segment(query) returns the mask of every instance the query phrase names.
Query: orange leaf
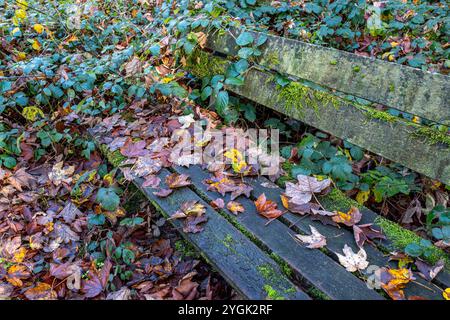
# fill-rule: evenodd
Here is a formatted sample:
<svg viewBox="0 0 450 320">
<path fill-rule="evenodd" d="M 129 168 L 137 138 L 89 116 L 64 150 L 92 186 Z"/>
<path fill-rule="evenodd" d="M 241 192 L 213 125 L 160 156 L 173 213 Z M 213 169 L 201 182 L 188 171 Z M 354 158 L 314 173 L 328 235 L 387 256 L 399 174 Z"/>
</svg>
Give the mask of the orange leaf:
<svg viewBox="0 0 450 320">
<path fill-rule="evenodd" d="M 271 200 L 267 200 L 265 195 L 263 192 L 258 198 L 255 202 L 254 201 L 258 213 L 265 217 L 269 219 L 275 219 L 282 215 L 283 213 L 282 211 L 277 209 L 277 204 Z"/>
</svg>

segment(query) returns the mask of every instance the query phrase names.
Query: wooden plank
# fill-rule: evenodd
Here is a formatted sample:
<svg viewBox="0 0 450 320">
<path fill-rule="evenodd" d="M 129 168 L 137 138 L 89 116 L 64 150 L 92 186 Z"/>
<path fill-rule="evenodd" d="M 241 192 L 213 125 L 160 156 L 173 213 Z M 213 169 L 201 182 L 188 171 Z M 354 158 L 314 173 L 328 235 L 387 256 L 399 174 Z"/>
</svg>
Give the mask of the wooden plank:
<svg viewBox="0 0 450 320">
<path fill-rule="evenodd" d="M 351 273 L 347 271 L 332 259 L 319 250 L 312 250 L 298 244 L 293 237 L 295 233 L 282 223 L 276 220 L 267 225 L 267 220 L 256 213 L 255 207 L 253 201 L 241 195 L 237 200 L 245 208 L 245 212 L 235 217 L 238 224 L 247 230 L 252 236 L 257 238 L 266 247 L 289 264 L 299 275 L 332 299 L 353 300 L 359 299 L 364 300 L 378 300 L 383 298 L 373 290 L 368 288 L 366 284 Z M 198 166 L 190 166 L 189 168 L 181 167 L 174 167 L 175 171 L 189 175 L 195 188 L 211 201 L 219 197 L 223 199 L 227 203 L 231 200 L 229 192 L 223 197 L 216 192 L 208 191 L 206 186 L 203 182 L 204 179 L 209 178 L 212 174 L 203 170 Z"/>
<path fill-rule="evenodd" d="M 133 182 L 157 208 L 167 217 L 179 209 L 181 204 L 186 201 L 195 200 L 203 204 L 206 208 L 206 214 L 208 220 L 203 231 L 195 234 L 182 232 L 182 220 L 170 220 L 180 233 L 202 253 L 208 262 L 212 264 L 236 290 L 249 299 L 267 299 L 269 288 L 285 299 L 295 299 L 306 300 L 310 299 L 304 292 L 299 289 L 283 275 L 278 265 L 255 245 L 191 190 L 187 188 L 176 189 L 168 198 L 159 198 L 153 194 L 155 189 L 142 187 L 143 179 L 137 179 Z M 171 173 L 164 168 L 158 176 L 165 182 L 165 177 Z M 265 278 L 258 269 L 258 267 L 265 268 L 272 275 Z"/>
<path fill-rule="evenodd" d="M 450 125 L 450 77 L 440 74 L 435 74 L 395 63 L 388 62 L 377 59 L 372 59 L 339 50 L 324 47 L 282 37 L 267 35 L 269 40 L 260 48 L 262 54 L 256 63 L 269 69 L 301 78 L 332 89 L 353 95 L 431 120 L 446 125 Z M 208 38 L 207 46 L 211 49 L 224 54 L 236 55 L 238 48 L 233 37 L 227 33 L 223 34 L 215 33 Z M 241 33 L 238 29 L 234 29 L 230 31 L 236 37 Z M 250 31 L 257 39 L 262 33 Z"/>
<path fill-rule="evenodd" d="M 359 250 L 354 239 L 353 232 L 346 228 L 338 228 L 334 226 L 324 225 L 317 221 L 312 220 L 310 216 L 300 216 L 287 212 L 281 217 L 285 222 L 304 233 L 309 232 L 309 226 L 312 225 L 322 234 L 327 237 L 327 249 L 332 253 L 341 253 L 345 244 L 351 247 L 355 252 Z M 248 177 L 244 180 L 253 187 L 252 197 L 256 198 L 263 193 L 270 199 L 276 202 L 281 209 L 282 205 L 280 196 L 283 190 L 263 177 L 256 178 Z M 406 288 L 405 291 L 408 296 L 421 296 L 430 299 L 435 299 L 442 300 L 441 290 L 436 288 L 431 284 L 421 278 L 417 277 L 416 283 L 409 283 Z M 395 268 L 397 267 L 396 263 L 391 261 L 380 251 L 375 247 L 371 245 L 365 245 L 364 248 L 368 257 L 369 265 L 381 267 L 388 266 Z M 326 209 L 331 210 L 336 210 L 336 206 L 342 206 L 339 204 L 329 202 L 323 204 Z"/>
<path fill-rule="evenodd" d="M 349 104 L 339 99 L 336 106 L 329 104 L 325 105 L 314 97 L 311 97 L 311 102 L 317 106 L 317 110 L 312 107 L 306 107 L 302 109 L 298 109 L 287 103 L 285 98 L 281 96 L 271 74 L 260 70 L 252 69 L 246 75 L 243 86 L 231 86 L 227 88 L 235 93 L 324 131 L 405 166 L 420 173 L 449 185 L 450 181 L 450 149 L 448 145 L 440 143 L 434 145 L 425 137 L 416 134 L 422 126 L 398 120 L 392 122 L 369 117 L 366 111 Z"/>
</svg>

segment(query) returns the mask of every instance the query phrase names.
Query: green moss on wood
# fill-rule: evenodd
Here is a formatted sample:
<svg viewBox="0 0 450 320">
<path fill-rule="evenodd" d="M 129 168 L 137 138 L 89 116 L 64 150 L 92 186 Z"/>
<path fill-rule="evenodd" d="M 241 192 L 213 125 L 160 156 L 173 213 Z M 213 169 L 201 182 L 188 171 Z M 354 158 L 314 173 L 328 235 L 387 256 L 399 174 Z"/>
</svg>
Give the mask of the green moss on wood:
<svg viewBox="0 0 450 320">
<path fill-rule="evenodd" d="M 419 137 L 424 137 L 432 144 L 440 144 L 438 143 L 446 144 L 449 148 L 450 146 L 450 135 L 449 135 L 445 132 L 436 129 L 431 127 L 422 127 L 418 129 L 412 134 L 416 137 L 421 138 Z"/>
<path fill-rule="evenodd" d="M 201 78 L 208 76 L 213 76 L 219 74 L 224 74 L 226 69 L 227 62 L 226 60 L 215 57 L 210 54 L 199 49 L 195 49 L 192 54 L 187 57 L 186 64 L 187 69 L 193 74 L 198 77 Z"/>
<path fill-rule="evenodd" d="M 327 92 L 313 89 L 298 82 L 290 82 L 289 84 L 283 87 L 279 86 L 278 88 L 279 92 L 278 96 L 278 100 L 284 104 L 286 111 L 290 112 L 294 107 L 300 114 L 302 116 L 305 108 L 312 108 L 319 116 L 319 108 L 322 107 L 332 106 L 337 109 L 340 104 L 339 98 Z"/>
<path fill-rule="evenodd" d="M 310 296 L 317 300 L 330 300 L 332 299 L 318 289 L 314 287 L 311 287 L 307 292 Z"/>
<path fill-rule="evenodd" d="M 384 111 L 377 110 L 373 108 L 364 108 L 365 114 L 369 119 L 375 119 L 384 121 L 392 123 L 397 122 L 399 119 L 396 117 Z"/>
<path fill-rule="evenodd" d="M 286 276 L 291 277 L 292 277 L 293 273 L 293 271 L 292 269 L 287 262 L 284 261 L 280 256 L 273 252 L 270 255 L 273 260 L 280 266 L 282 271 Z"/>
<path fill-rule="evenodd" d="M 273 52 L 270 53 L 264 57 L 264 61 L 265 59 L 269 65 L 276 66 L 280 64 L 280 61 L 277 53 Z"/>
<path fill-rule="evenodd" d="M 267 294 L 267 298 L 271 300 L 285 300 L 285 298 L 276 290 L 269 285 L 265 285 L 264 288 Z"/>
<path fill-rule="evenodd" d="M 356 201 L 352 199 L 347 196 L 343 192 L 336 188 L 333 188 L 330 193 L 324 196 L 320 197 L 321 203 L 330 211 L 338 210 L 341 211 L 347 211 L 352 207 L 356 207 L 362 209 L 363 207 Z"/>
<path fill-rule="evenodd" d="M 222 241 L 222 242 L 228 249 L 234 253 L 237 253 L 234 247 L 234 241 L 233 237 L 229 234 L 227 234 L 223 240 Z"/>
<path fill-rule="evenodd" d="M 375 219 L 374 223 L 379 226 L 385 235 L 392 243 L 395 249 L 399 250 L 404 251 L 407 245 L 413 243 L 419 245 L 422 238 L 413 232 L 402 227 L 396 223 L 389 220 L 380 216 Z M 429 262 L 433 264 L 442 258 L 445 261 L 447 270 L 450 268 L 450 260 L 447 254 L 442 250 L 438 248 L 433 246 L 432 253 L 428 258 L 422 257 Z"/>
</svg>

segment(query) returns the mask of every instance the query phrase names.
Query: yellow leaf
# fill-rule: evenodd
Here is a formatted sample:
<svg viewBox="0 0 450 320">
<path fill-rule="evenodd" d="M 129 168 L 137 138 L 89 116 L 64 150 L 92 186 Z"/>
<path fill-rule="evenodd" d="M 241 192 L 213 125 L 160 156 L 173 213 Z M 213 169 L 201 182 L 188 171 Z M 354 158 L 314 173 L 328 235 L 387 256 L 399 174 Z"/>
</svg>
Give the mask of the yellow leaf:
<svg viewBox="0 0 450 320">
<path fill-rule="evenodd" d="M 22 247 L 14 253 L 13 260 L 14 262 L 19 263 L 23 262 L 24 259 L 27 252 L 27 249 L 23 247 Z"/>
<path fill-rule="evenodd" d="M 392 48 L 394 48 L 398 46 L 399 44 L 400 43 L 394 41 L 390 43 Z"/>
<path fill-rule="evenodd" d="M 17 60 L 22 61 L 26 59 L 26 53 L 24 52 L 18 52 L 17 55 Z"/>
<path fill-rule="evenodd" d="M 450 288 L 446 288 L 443 292 L 443 296 L 445 300 L 450 300 Z"/>
<path fill-rule="evenodd" d="M 27 120 L 31 121 L 35 121 L 38 115 L 42 117 L 43 119 L 44 115 L 43 111 L 39 108 L 34 106 L 29 106 L 31 107 L 26 107 L 22 110 L 22 114 Z"/>
<path fill-rule="evenodd" d="M 15 16 L 18 20 L 22 20 L 26 19 L 27 15 L 26 11 L 23 9 L 18 9 L 16 10 L 15 11 Z"/>
<path fill-rule="evenodd" d="M 38 40 L 36 39 L 34 39 L 32 44 L 32 48 L 37 51 L 40 51 L 41 50 L 41 46 Z"/>
<path fill-rule="evenodd" d="M 250 170 L 243 170 L 248 167 L 246 162 L 245 161 L 241 152 L 236 149 L 232 149 L 224 153 L 225 157 L 231 160 L 233 170 L 237 173 L 245 173 L 249 171 Z"/>
<path fill-rule="evenodd" d="M 388 56 L 388 60 L 392 62 L 395 61 L 395 56 L 391 54 L 391 55 Z"/>
<path fill-rule="evenodd" d="M 19 6 L 21 9 L 26 10 L 28 7 L 28 2 L 24 0 L 16 0 L 16 2 Z"/>
<path fill-rule="evenodd" d="M 420 118 L 416 116 L 415 115 L 412 119 L 412 122 L 416 123 L 420 123 Z"/>
<path fill-rule="evenodd" d="M 44 30 L 44 26 L 40 24 L 35 24 L 33 27 L 34 30 L 39 34 L 41 34 Z"/>
<path fill-rule="evenodd" d="M 359 204 L 363 205 L 368 199 L 370 195 L 370 190 L 368 191 L 359 191 L 356 197 L 356 200 Z"/>
</svg>

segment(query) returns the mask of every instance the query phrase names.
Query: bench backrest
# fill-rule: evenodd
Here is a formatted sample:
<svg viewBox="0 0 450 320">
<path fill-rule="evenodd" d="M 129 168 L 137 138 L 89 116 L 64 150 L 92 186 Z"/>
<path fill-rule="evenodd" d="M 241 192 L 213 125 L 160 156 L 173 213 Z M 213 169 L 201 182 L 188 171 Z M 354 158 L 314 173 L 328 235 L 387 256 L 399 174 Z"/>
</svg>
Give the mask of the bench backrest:
<svg viewBox="0 0 450 320">
<path fill-rule="evenodd" d="M 264 35 L 269 38 L 259 49 L 263 52 L 256 62 L 263 70 L 254 67 L 248 72 L 243 86 L 228 86 L 229 90 L 352 143 L 403 165 L 427 176 L 450 185 L 450 136 L 436 129 L 393 116 L 369 106 L 362 105 L 333 97 L 349 95 L 392 108 L 443 125 L 450 125 L 450 109 L 448 105 L 450 94 L 450 78 L 441 74 L 434 74 L 405 66 L 376 59 L 372 59 L 354 54 L 290 39 L 255 32 L 251 32 L 255 40 Z M 240 48 L 235 43 L 240 31 L 231 30 L 229 34 L 216 33 L 208 37 L 207 48 L 222 54 L 235 56 Z M 299 80 L 287 91 L 279 88 L 273 80 L 273 72 L 277 72 Z M 304 84 L 305 80 L 327 89 L 327 93 L 313 89 L 308 94 L 309 86 Z M 291 107 L 298 104 L 296 98 L 303 100 L 304 107 L 300 109 Z M 296 86 L 298 90 L 297 97 L 295 90 Z"/>
</svg>

